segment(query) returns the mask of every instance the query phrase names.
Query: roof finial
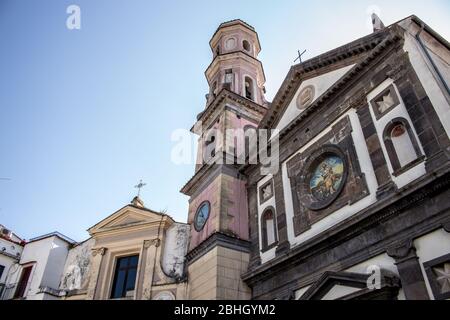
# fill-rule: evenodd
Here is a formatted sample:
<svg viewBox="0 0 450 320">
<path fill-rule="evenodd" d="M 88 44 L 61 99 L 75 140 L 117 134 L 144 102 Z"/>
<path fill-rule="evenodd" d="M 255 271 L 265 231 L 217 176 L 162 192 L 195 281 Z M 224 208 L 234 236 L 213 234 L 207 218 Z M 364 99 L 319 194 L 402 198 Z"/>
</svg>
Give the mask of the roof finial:
<svg viewBox="0 0 450 320">
<path fill-rule="evenodd" d="M 131 202 L 134 206 L 143 207 L 144 207 L 144 203 L 140 198 L 140 192 L 142 188 L 147 184 L 145 183 L 143 183 L 142 178 L 136 186 L 133 186 L 138 189 L 137 197 L 136 195 Z"/>
<path fill-rule="evenodd" d="M 147 183 L 143 183 L 142 178 L 137 185 L 134 187 L 138 189 L 138 192 L 137 197 L 141 196 L 140 195 L 141 188 L 143 188 L 146 184 Z"/>
<path fill-rule="evenodd" d="M 306 50 L 305 50 L 301 53 L 299 49 L 298 52 L 298 57 L 294 60 L 294 64 L 298 59 L 299 63 L 302 63 L 302 57 L 306 52 Z"/>
<path fill-rule="evenodd" d="M 385 26 L 381 19 L 380 18 L 376 13 L 372 13 L 372 19 L 373 31 L 376 32 L 381 30 L 385 28 Z"/>
</svg>

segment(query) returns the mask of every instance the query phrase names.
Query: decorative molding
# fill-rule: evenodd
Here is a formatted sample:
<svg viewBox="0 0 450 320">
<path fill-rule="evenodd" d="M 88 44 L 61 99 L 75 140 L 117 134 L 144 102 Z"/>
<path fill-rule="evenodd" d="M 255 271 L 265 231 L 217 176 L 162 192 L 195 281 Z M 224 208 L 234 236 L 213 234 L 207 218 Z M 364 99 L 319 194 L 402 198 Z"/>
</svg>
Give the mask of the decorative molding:
<svg viewBox="0 0 450 320">
<path fill-rule="evenodd" d="M 107 248 L 103 247 L 99 248 L 93 248 L 92 251 L 92 256 L 94 256 L 94 257 L 98 255 L 98 254 L 102 256 L 104 256 L 107 250 Z"/>
<path fill-rule="evenodd" d="M 423 266 L 427 275 L 433 294 L 435 299 L 442 300 L 450 299 L 450 290 L 448 289 L 448 285 L 450 282 L 450 254 L 448 254 L 424 263 Z"/>
<path fill-rule="evenodd" d="M 298 300 L 320 300 L 336 285 L 350 287 L 360 289 L 360 290 L 354 293 L 338 298 L 338 300 L 347 300 L 351 299 L 366 300 L 370 300 L 378 296 L 378 295 L 382 289 L 385 294 L 384 289 L 389 288 L 390 294 L 386 295 L 391 299 L 396 299 L 399 290 L 401 286 L 399 278 L 395 275 L 388 271 L 381 269 L 380 274 L 381 278 L 380 289 L 373 290 L 367 289 L 367 281 L 371 274 L 365 274 L 346 272 L 336 272 L 326 271 Z"/>
<path fill-rule="evenodd" d="M 293 223 L 295 236 L 298 236 L 311 228 L 311 226 L 341 208 L 354 203 L 369 195 L 369 192 L 364 173 L 362 173 L 357 154 L 354 148 L 354 142 L 351 134 L 353 130 L 348 115 L 332 127 L 331 131 L 319 140 L 315 145 L 322 146 L 317 148 L 313 146 L 295 156 L 287 162 L 287 169 L 291 187 L 294 212 Z M 320 157 L 328 154 L 332 154 L 338 156 L 343 161 L 344 170 L 340 185 L 337 191 L 329 197 L 323 201 L 316 201 L 314 196 L 309 192 L 310 188 L 309 182 L 311 173 Z"/>
<path fill-rule="evenodd" d="M 148 240 L 144 240 L 144 248 L 147 249 L 153 245 L 156 247 L 159 247 L 160 245 L 161 240 L 159 238 L 155 238 L 155 239 Z"/>
<path fill-rule="evenodd" d="M 249 253 L 251 242 L 244 240 L 222 233 L 217 232 L 214 233 L 204 241 L 198 245 L 198 246 L 187 253 L 186 258 L 188 264 L 192 264 L 192 263 L 215 247 L 219 246 L 238 251 Z"/>
<path fill-rule="evenodd" d="M 273 179 L 271 179 L 259 188 L 259 204 L 261 205 L 268 201 L 269 200 L 274 197 L 275 193 Z M 270 193 L 265 198 L 265 190 L 270 190 Z"/>
<path fill-rule="evenodd" d="M 396 264 L 400 263 L 406 260 L 413 258 L 417 258 L 416 251 L 416 249 L 413 244 L 413 240 L 412 239 L 408 239 L 401 242 L 402 243 L 397 243 L 387 249 L 386 251 L 388 255 L 396 260 Z"/>
</svg>

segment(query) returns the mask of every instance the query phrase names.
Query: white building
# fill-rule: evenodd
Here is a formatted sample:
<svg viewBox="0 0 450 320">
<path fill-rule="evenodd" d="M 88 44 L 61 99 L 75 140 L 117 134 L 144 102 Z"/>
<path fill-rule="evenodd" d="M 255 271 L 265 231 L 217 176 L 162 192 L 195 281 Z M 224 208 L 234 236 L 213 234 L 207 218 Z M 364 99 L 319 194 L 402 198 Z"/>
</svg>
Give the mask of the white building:
<svg viewBox="0 0 450 320">
<path fill-rule="evenodd" d="M 57 299 L 59 295 L 59 286 L 61 278 L 68 252 L 75 242 L 63 235 L 57 232 L 53 232 L 30 240 L 25 245 L 19 262 L 12 266 L 11 268 L 2 299 L 6 300 L 11 299 L 46 300 Z"/>
<path fill-rule="evenodd" d="M 0 224 L 0 299 L 4 291 L 5 284 L 8 280 L 8 277 L 11 271 L 13 266 L 19 262 L 23 249 L 24 241 L 16 235 L 10 230 Z"/>
</svg>

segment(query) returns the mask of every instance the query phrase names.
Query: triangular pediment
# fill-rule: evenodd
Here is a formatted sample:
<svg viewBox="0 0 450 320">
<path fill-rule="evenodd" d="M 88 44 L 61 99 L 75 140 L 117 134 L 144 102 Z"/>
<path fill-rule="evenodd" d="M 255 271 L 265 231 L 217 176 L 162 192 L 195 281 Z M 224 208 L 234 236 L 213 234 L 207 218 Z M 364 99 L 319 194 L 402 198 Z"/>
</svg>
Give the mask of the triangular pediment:
<svg viewBox="0 0 450 320">
<path fill-rule="evenodd" d="M 124 228 L 132 227 L 141 225 L 155 223 L 159 223 L 164 215 L 160 213 L 154 212 L 148 209 L 144 208 L 140 208 L 130 205 L 128 205 L 119 210 L 95 225 L 88 230 L 90 234 L 106 231 L 114 230 Z"/>
<path fill-rule="evenodd" d="M 346 66 L 337 68 L 331 71 L 325 73 L 305 80 L 301 82 L 299 87 L 293 97 L 293 98 L 288 104 L 282 116 L 276 125 L 276 129 L 281 131 L 291 122 L 311 105 L 329 89 L 333 85 L 341 79 L 347 72 L 351 70 L 354 64 L 351 64 Z M 301 105 L 303 101 L 304 105 Z"/>
<path fill-rule="evenodd" d="M 320 55 L 299 64 L 292 66 L 271 104 L 269 109 L 260 123 L 259 127 L 262 129 L 282 129 L 300 117 L 301 112 L 289 107 L 292 106 L 299 109 L 308 110 L 308 108 L 326 100 L 332 93 L 336 93 L 344 84 L 352 79 L 362 68 L 372 56 L 375 50 L 390 34 L 390 30 L 386 29 L 383 31 L 377 32 L 364 37 Z M 302 102 L 298 108 L 296 101 L 302 91 L 308 84 L 314 87 L 312 91 L 305 91 L 299 100 Z"/>
<path fill-rule="evenodd" d="M 368 280 L 371 275 L 369 274 L 365 274 L 346 272 L 325 272 L 300 298 L 300 300 L 336 300 L 359 299 L 375 299 L 383 293 L 387 297 L 395 297 L 400 285 L 400 281 L 394 273 L 381 269 L 380 272 L 379 285 L 379 289 L 371 290 L 368 286 Z"/>
</svg>

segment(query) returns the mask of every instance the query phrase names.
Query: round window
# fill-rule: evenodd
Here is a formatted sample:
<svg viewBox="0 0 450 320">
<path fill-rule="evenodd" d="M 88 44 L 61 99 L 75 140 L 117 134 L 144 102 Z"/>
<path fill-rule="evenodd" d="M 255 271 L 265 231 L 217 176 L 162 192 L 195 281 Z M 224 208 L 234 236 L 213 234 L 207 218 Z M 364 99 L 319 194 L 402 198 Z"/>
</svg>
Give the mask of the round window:
<svg viewBox="0 0 450 320">
<path fill-rule="evenodd" d="M 243 47 L 246 51 L 250 52 L 250 43 L 246 40 L 244 40 L 243 43 Z"/>
<path fill-rule="evenodd" d="M 194 218 L 194 227 L 197 232 L 200 232 L 204 227 L 209 217 L 210 213 L 210 204 L 208 201 L 204 201 L 198 208 L 196 214 Z"/>
</svg>

